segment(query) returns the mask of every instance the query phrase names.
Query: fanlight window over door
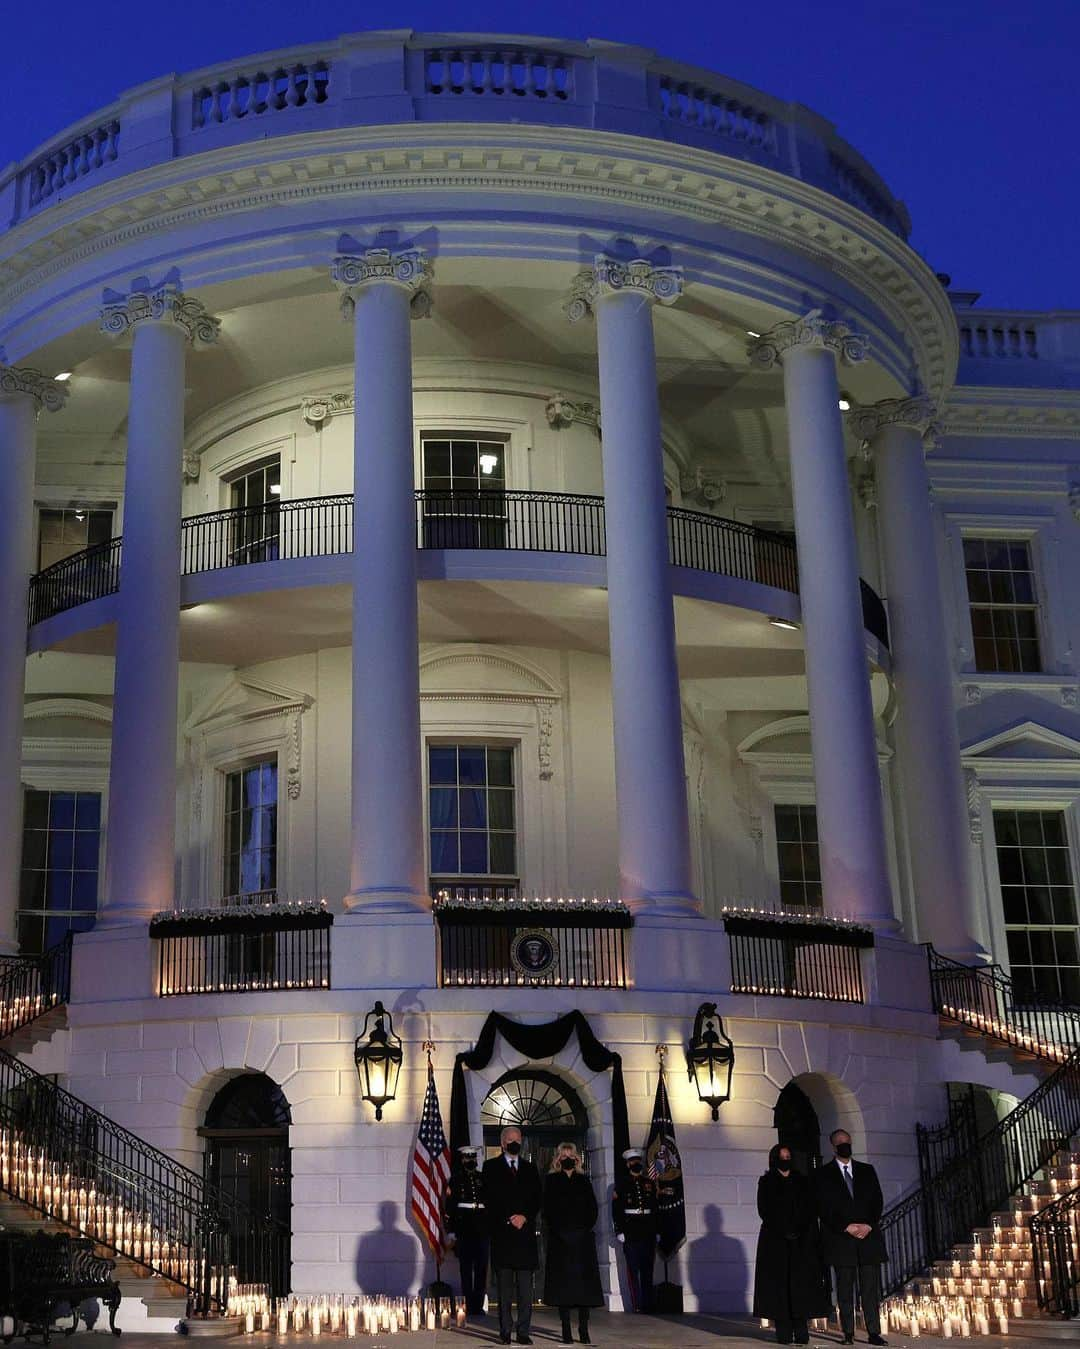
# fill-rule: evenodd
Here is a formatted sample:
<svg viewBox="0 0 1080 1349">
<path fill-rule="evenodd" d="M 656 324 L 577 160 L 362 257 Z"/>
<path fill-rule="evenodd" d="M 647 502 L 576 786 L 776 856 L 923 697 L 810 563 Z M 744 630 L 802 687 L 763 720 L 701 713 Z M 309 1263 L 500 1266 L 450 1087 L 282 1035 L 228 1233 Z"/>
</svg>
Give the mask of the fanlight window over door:
<svg viewBox="0 0 1080 1349">
<path fill-rule="evenodd" d="M 586 1144 L 588 1121 L 586 1112 L 580 1098 L 572 1087 L 552 1072 L 522 1069 L 503 1075 L 491 1089 L 481 1108 L 484 1146 L 488 1156 L 499 1152 L 499 1136 L 501 1129 L 511 1126 L 521 1129 L 524 1139 L 523 1150 L 534 1162 L 542 1174 L 548 1170 L 558 1142 L 571 1142 L 576 1145 L 588 1168 Z"/>
</svg>

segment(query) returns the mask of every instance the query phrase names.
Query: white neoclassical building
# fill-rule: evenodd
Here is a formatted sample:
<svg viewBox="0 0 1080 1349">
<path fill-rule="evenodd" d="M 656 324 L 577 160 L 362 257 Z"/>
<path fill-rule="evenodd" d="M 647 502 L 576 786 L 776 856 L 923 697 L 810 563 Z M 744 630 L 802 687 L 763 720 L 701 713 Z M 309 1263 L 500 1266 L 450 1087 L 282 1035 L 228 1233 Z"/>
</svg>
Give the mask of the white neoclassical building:
<svg viewBox="0 0 1080 1349">
<path fill-rule="evenodd" d="M 451 1141 L 491 1144 L 500 1122 L 521 1120 L 541 1161 L 557 1137 L 580 1138 L 600 1195 L 616 1179 L 617 1143 L 647 1136 L 662 1046 L 684 1175 L 688 1240 L 670 1268 L 691 1310 L 746 1310 L 752 1278 L 756 1182 L 779 1132 L 811 1166 L 838 1124 L 877 1166 L 891 1205 L 921 1183 L 916 1129 L 978 1115 L 977 1132 L 1035 1093 L 1068 1034 L 1038 1031 L 1020 1059 L 1016 1009 L 1080 1001 L 1076 892 L 1080 863 L 1080 316 L 990 312 L 934 274 L 907 242 L 908 212 L 870 165 L 819 115 L 722 77 L 619 44 L 395 32 L 366 33 L 142 83 L 0 175 L 0 622 L 0 928 L 5 1029 L 39 996 L 53 1009 L 11 1037 L 0 1070 L 5 1103 L 50 1075 L 97 1116 L 95 1138 L 141 1139 L 159 1188 L 193 1171 L 284 1227 L 274 1291 L 414 1293 L 435 1271 L 409 1213 L 409 1168 L 430 1043 Z M 685 1049 L 701 1004 L 715 1004 L 735 1053 L 729 1093 L 715 1123 L 686 1070 Z M 377 1120 L 353 1061 L 380 1001 L 403 1044 L 401 1077 Z M 900 1215 L 893 1274 L 914 1274 L 937 1250 Z M 124 1201 L 188 1258 L 195 1243 L 136 1186 Z M 612 1308 L 624 1305 L 626 1282 L 603 1204 L 599 1243 Z M 110 1240 L 135 1264 L 164 1263 L 118 1227 Z M 526 1041 L 511 1025 L 545 1025 L 574 1010 L 585 1020 Z M 26 1181 L 0 1157 L 1 1188 L 26 1201 Z M 29 1125 L 5 1104 L 5 1148 Z M 146 1311 L 161 1329 L 172 1323 L 164 1292 Z M 198 1294 L 193 1264 L 167 1269 Z"/>
</svg>

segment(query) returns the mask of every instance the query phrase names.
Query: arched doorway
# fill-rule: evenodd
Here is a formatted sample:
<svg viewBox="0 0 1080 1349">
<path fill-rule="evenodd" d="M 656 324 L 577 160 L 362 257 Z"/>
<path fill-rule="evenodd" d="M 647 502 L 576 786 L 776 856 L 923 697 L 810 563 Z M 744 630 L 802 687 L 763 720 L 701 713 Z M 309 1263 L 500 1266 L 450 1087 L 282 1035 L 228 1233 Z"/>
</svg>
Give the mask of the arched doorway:
<svg viewBox="0 0 1080 1349">
<path fill-rule="evenodd" d="M 821 1130 L 818 1116 L 809 1098 L 793 1080 L 783 1088 L 774 1107 L 774 1122 L 778 1143 L 790 1149 L 795 1169 L 806 1176 L 821 1165 Z"/>
<path fill-rule="evenodd" d="M 199 1134 L 206 1139 L 205 1174 L 209 1182 L 250 1209 L 255 1218 L 269 1217 L 291 1229 L 291 1162 L 289 1144 L 290 1109 L 280 1087 L 262 1073 L 235 1076 L 214 1096 Z M 258 1253 L 248 1233 L 235 1233 L 233 1244 L 237 1277 L 240 1282 L 265 1282 Z M 272 1248 L 269 1265 L 271 1291 L 275 1296 L 290 1292 L 290 1250 L 288 1241 Z"/>
<path fill-rule="evenodd" d="M 555 1074 L 545 1070 L 519 1069 L 504 1074 L 491 1088 L 481 1107 L 481 1117 L 485 1154 L 492 1157 L 498 1153 L 500 1129 L 512 1125 L 522 1130 L 524 1139 L 523 1150 L 537 1166 L 542 1175 L 548 1170 L 557 1144 L 566 1141 L 576 1144 L 588 1171 L 589 1156 L 586 1144 L 588 1123 L 586 1111 L 576 1091 Z"/>
</svg>

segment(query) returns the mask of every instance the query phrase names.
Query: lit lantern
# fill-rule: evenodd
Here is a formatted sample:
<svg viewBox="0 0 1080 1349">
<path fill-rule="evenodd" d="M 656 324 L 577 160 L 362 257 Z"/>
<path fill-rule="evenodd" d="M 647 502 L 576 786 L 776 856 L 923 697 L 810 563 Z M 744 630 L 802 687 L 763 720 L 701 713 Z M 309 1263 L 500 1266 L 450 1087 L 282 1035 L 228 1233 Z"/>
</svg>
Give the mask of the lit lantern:
<svg viewBox="0 0 1080 1349">
<path fill-rule="evenodd" d="M 381 1120 L 383 1105 L 395 1099 L 403 1055 L 401 1041 L 393 1032 L 392 1017 L 386 1011 L 381 1001 L 377 1001 L 372 1011 L 367 1014 L 362 1032 L 355 1040 L 354 1059 L 359 1079 L 362 1097 L 374 1105 L 376 1120 Z M 370 1022 L 374 1022 L 369 1032 Z"/>
<path fill-rule="evenodd" d="M 731 1081 L 735 1057 L 733 1042 L 726 1034 L 715 1003 L 702 1003 L 696 1015 L 693 1032 L 687 1051 L 688 1076 L 695 1084 L 700 1100 L 711 1107 L 713 1121 L 719 1120 L 719 1105 L 730 1099 Z"/>
</svg>

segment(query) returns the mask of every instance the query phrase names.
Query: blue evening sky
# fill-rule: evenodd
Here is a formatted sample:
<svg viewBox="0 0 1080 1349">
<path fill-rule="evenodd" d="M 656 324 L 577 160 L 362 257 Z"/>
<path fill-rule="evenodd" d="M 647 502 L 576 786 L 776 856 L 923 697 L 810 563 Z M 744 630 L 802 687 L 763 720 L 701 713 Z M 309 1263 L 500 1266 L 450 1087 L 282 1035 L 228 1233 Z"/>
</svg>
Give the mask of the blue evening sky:
<svg viewBox="0 0 1080 1349">
<path fill-rule="evenodd" d="M 640 0 L 546 0 L 540 4 L 418 0 L 395 7 L 348 0 L 114 0 L 95 6 L 83 0 L 8 0 L 4 8 L 5 67 L 0 106 L 0 165 L 23 158 L 48 136 L 112 100 L 122 90 L 164 73 L 185 71 L 235 56 L 377 28 L 538 34 L 573 38 L 598 37 L 644 45 L 674 59 L 700 64 L 813 108 L 833 121 L 907 203 L 914 221 L 913 243 L 936 270 L 950 272 L 957 288 L 983 291 L 983 304 L 1042 309 L 1080 307 L 1077 224 L 1080 213 L 1080 175 L 1078 171 L 1080 0 L 743 0 L 739 3 L 650 4 Z"/>
</svg>

